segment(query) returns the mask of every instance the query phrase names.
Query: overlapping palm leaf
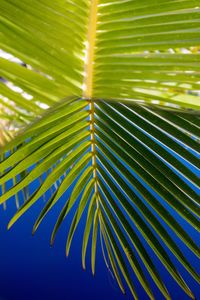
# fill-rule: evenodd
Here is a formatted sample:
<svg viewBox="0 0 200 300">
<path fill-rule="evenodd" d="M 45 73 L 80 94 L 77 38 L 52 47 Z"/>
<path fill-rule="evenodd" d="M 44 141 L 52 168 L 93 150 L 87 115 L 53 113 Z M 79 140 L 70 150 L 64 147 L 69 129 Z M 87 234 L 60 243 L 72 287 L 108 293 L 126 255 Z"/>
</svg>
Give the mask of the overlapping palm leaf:
<svg viewBox="0 0 200 300">
<path fill-rule="evenodd" d="M 4 187 L 5 183 L 12 179 L 14 185 L 8 190 L 4 190 L 0 199 L 0 203 L 4 203 L 13 196 L 17 195 L 21 190 L 25 191 L 25 202 L 19 209 L 9 223 L 9 228 L 37 201 L 50 189 L 52 194 L 37 219 L 33 229 L 35 231 L 48 213 L 69 190 L 71 195 L 66 201 L 55 224 L 51 239 L 52 243 L 65 218 L 76 208 L 67 239 L 66 254 L 68 255 L 75 231 L 85 210 L 87 215 L 83 237 L 82 254 L 82 262 L 84 269 L 87 248 L 91 237 L 91 266 L 94 274 L 97 241 L 99 233 L 104 254 L 123 293 L 125 280 L 135 299 L 139 299 L 130 273 L 135 274 L 150 298 L 155 299 L 146 275 L 146 270 L 167 300 L 170 296 L 143 240 L 148 242 L 149 246 L 181 288 L 193 299 L 192 293 L 174 265 L 169 255 L 168 249 L 193 277 L 199 283 L 200 279 L 195 269 L 185 257 L 169 233 L 170 229 L 198 258 L 200 254 L 198 246 L 176 220 L 176 215 L 192 226 L 195 230 L 200 231 L 199 181 L 200 157 L 199 77 L 200 57 L 197 50 L 200 43 L 200 14 L 199 1 L 174 0 L 150 1 L 145 0 L 107 1 L 71 1 L 57 0 L 53 2 L 48 0 L 32 1 L 2 0 L 2 29 L 1 48 L 20 60 L 16 62 L 2 57 L 2 80 L 1 102 L 4 116 L 12 116 L 12 126 L 20 127 L 24 123 L 30 122 L 29 126 L 20 131 L 12 141 L 4 146 L 2 154 L 0 185 Z M 39 184 L 32 194 L 28 191 L 28 186 L 35 181 Z M 20 93 L 10 87 L 12 85 L 20 88 Z M 23 93 L 31 95 L 31 99 L 27 100 Z M 50 106 L 46 112 L 41 111 Z M 43 173 L 47 176 L 41 180 Z M 186 47 L 184 51 L 180 47 Z"/>
</svg>

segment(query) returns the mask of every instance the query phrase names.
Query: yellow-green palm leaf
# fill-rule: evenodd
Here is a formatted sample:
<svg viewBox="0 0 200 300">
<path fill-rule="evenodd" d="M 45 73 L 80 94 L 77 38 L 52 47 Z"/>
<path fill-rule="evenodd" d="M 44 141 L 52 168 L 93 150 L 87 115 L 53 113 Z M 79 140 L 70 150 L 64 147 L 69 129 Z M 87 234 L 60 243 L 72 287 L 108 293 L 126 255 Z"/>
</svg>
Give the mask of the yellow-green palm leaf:
<svg viewBox="0 0 200 300">
<path fill-rule="evenodd" d="M 40 200 L 46 191 L 51 190 L 51 196 L 38 217 L 33 228 L 33 233 L 66 191 L 71 192 L 56 222 L 51 239 L 52 244 L 63 221 L 77 204 L 66 243 L 66 252 L 68 256 L 75 231 L 85 211 L 87 215 L 83 237 L 82 260 L 84 269 L 86 252 L 91 238 L 91 267 L 94 274 L 97 242 L 99 236 L 109 262 L 120 288 L 124 292 L 124 281 L 128 286 L 134 298 L 139 299 L 130 272 L 134 272 L 150 299 L 154 299 L 152 288 L 143 270 L 144 266 L 166 299 L 171 298 L 149 253 L 142 242 L 143 238 L 178 284 L 191 298 L 195 298 L 170 258 L 168 250 L 175 256 L 196 281 L 200 283 L 200 277 L 169 234 L 168 228 L 199 258 L 200 254 L 198 245 L 181 226 L 172 211 L 196 230 L 200 230 L 199 172 L 200 166 L 200 98 L 199 94 L 200 78 L 200 0 L 194 0 L 112 0 L 55 0 L 1 0 L 1 72 L 0 113 L 1 123 L 0 144 L 4 145 L 1 150 L 0 181 L 2 192 L 0 203 L 4 205 L 10 197 L 17 196 L 22 189 L 25 201 L 10 221 L 9 228 L 36 202 Z M 29 193 L 28 187 L 33 181 L 41 179 L 33 194 Z M 4 184 L 11 179 L 14 184 L 7 191 Z M 41 180 L 43 174 L 48 175 Z"/>
</svg>

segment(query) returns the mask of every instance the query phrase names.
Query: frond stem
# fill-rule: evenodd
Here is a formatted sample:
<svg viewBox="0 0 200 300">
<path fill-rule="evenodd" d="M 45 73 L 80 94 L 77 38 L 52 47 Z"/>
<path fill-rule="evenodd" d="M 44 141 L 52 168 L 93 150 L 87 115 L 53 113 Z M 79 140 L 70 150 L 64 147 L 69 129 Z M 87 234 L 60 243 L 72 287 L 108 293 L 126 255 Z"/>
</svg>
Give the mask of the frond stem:
<svg viewBox="0 0 200 300">
<path fill-rule="evenodd" d="M 96 160 L 96 156 L 95 139 L 95 117 L 94 119 L 95 107 L 94 103 L 91 99 L 89 102 L 90 116 L 90 124 L 91 140 L 91 144 L 92 160 L 93 172 L 93 176 L 95 180 L 95 193 L 99 194 L 98 193 L 97 178 L 97 173 L 96 164 L 97 166 Z M 97 202 L 97 207 L 98 205 L 98 200 Z"/>
<path fill-rule="evenodd" d="M 91 4 L 89 18 L 88 34 L 86 46 L 86 54 L 85 73 L 85 77 L 84 81 L 85 85 L 85 88 L 83 92 L 83 97 L 87 99 L 91 99 L 92 97 L 93 74 L 94 62 L 95 45 L 96 39 L 97 19 L 98 5 L 98 0 L 91 0 Z"/>
</svg>

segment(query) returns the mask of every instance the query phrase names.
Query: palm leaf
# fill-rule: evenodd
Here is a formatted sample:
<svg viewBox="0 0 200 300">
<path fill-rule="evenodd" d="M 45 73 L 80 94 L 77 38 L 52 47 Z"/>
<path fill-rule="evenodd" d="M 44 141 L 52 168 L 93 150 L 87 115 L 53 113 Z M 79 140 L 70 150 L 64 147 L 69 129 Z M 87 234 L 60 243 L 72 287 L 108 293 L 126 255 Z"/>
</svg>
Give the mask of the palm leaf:
<svg viewBox="0 0 200 300">
<path fill-rule="evenodd" d="M 66 191 L 70 191 L 70 197 L 63 206 L 52 233 L 51 240 L 52 244 L 60 227 L 69 213 L 74 213 L 66 244 L 66 254 L 68 255 L 75 231 L 84 213 L 87 212 L 82 248 L 82 262 L 84 269 L 87 247 L 91 240 L 91 271 L 95 272 L 96 248 L 99 233 L 105 259 L 112 270 L 120 289 L 124 292 L 123 276 L 134 298 L 139 299 L 130 272 L 134 272 L 150 299 L 155 299 L 146 275 L 147 271 L 165 298 L 171 297 L 149 253 L 150 248 L 185 293 L 194 298 L 193 294 L 170 258 L 169 251 L 199 283 L 200 277 L 170 235 L 169 228 L 198 258 L 200 254 L 198 245 L 178 222 L 176 215 L 195 230 L 199 231 L 200 202 L 198 190 L 200 186 L 198 173 L 200 168 L 200 117 L 199 78 L 200 12 L 198 0 L 108 1 L 102 0 L 62 1 L 1 0 L 2 32 L 0 44 L 2 57 L 0 110 L 2 118 L 0 140 L 5 144 L 1 149 L 0 180 L 2 191 L 0 203 L 5 205 L 6 201 L 23 190 L 25 194 L 25 200 L 9 223 L 9 228 L 48 191 L 53 191 L 34 224 L 33 233 Z M 28 187 L 34 181 L 39 182 L 33 193 L 26 192 Z M 5 185 L 11 179 L 13 184 L 7 191 Z M 144 248 L 144 240 L 148 241 L 149 249 Z M 18 132 L 13 139 L 12 127 Z M 43 173 L 46 178 L 41 180 Z"/>
</svg>

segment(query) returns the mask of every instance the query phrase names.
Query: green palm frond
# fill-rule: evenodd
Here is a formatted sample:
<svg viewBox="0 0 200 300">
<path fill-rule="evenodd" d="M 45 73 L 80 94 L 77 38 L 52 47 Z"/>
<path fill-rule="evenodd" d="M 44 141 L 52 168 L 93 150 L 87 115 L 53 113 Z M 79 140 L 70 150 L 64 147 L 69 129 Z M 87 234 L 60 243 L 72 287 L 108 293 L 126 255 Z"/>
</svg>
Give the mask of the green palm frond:
<svg viewBox="0 0 200 300">
<path fill-rule="evenodd" d="M 199 231 L 200 201 L 198 191 L 200 187 L 198 174 L 200 167 L 200 116 L 199 78 L 200 56 L 199 52 L 200 38 L 200 15 L 199 0 L 164 0 L 158 1 L 136 0 L 114 1 L 96 0 L 70 1 L 58 0 L 54 1 L 2 0 L 2 34 L 0 44 L 4 54 L 2 58 L 0 112 L 7 121 L 0 135 L 0 139 L 9 134 L 11 126 L 20 132 L 2 148 L 0 168 L 1 205 L 23 190 L 26 200 L 10 221 L 9 228 L 48 191 L 53 191 L 33 226 L 33 234 L 49 212 L 67 191 L 70 195 L 60 212 L 51 236 L 51 244 L 55 239 L 56 235 L 65 218 L 76 207 L 66 242 L 66 254 L 68 255 L 76 229 L 84 213 L 87 213 L 82 246 L 82 266 L 86 268 L 85 257 L 91 238 L 91 269 L 95 272 L 96 249 L 99 236 L 104 254 L 123 293 L 126 282 L 134 298 L 139 299 L 132 280 L 133 271 L 151 300 L 155 298 L 146 275 L 147 271 L 165 298 L 172 299 L 149 253 L 150 248 L 185 293 L 195 298 L 169 256 L 169 250 L 199 284 L 200 277 L 169 234 L 168 228 L 199 258 L 200 252 L 198 245 L 182 227 L 175 215 Z M 34 180 L 39 183 L 31 195 L 28 187 Z M 4 186 L 10 179 L 14 183 L 8 191 Z M 5 54 L 11 53 L 15 59 L 10 61 Z M 144 247 L 143 238 L 148 242 L 149 248 Z"/>
</svg>

